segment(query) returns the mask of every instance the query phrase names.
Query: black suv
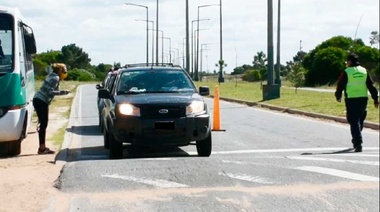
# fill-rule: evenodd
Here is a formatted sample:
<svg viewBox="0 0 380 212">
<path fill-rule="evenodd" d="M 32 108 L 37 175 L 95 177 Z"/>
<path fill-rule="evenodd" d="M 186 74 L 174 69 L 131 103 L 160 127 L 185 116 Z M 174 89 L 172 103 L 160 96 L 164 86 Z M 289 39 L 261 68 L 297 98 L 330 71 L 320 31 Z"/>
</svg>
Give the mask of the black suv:
<svg viewBox="0 0 380 212">
<path fill-rule="evenodd" d="M 186 146 L 195 140 L 197 152 L 199 156 L 210 156 L 212 148 L 210 114 L 206 104 L 202 96 L 209 96 L 209 87 L 205 86 L 201 86 L 198 91 L 190 77 L 184 69 L 170 65 L 151 66 L 145 65 L 126 66 L 118 71 L 115 81 L 112 87 L 107 89 L 99 89 L 98 97 L 105 99 L 104 108 L 102 114 L 103 124 L 104 144 L 105 148 L 109 148 L 109 158 L 114 159 L 122 158 L 123 152 L 123 143 L 127 143 L 138 146 L 154 146 L 161 145 Z"/>
</svg>

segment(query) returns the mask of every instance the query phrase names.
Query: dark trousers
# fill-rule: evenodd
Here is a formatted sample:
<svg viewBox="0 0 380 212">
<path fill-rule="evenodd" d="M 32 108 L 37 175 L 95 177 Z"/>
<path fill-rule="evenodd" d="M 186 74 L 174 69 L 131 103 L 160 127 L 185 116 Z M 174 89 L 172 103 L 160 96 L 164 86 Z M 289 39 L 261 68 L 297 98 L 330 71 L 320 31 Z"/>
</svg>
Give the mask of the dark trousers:
<svg viewBox="0 0 380 212">
<path fill-rule="evenodd" d="M 38 132 L 39 136 L 39 144 L 45 144 L 46 136 L 46 131 L 48 123 L 48 117 L 49 109 L 49 105 L 45 102 L 37 98 L 34 98 L 33 101 L 33 105 L 37 114 L 39 122 Z"/>
<path fill-rule="evenodd" d="M 345 100 L 346 106 L 346 116 L 347 120 L 350 125 L 350 129 L 352 137 L 352 142 L 354 146 L 355 147 L 360 147 L 363 141 L 361 132 L 363 128 L 363 124 L 367 114 L 366 108 L 367 106 L 368 98 L 364 97 L 365 98 L 348 98 Z"/>
</svg>

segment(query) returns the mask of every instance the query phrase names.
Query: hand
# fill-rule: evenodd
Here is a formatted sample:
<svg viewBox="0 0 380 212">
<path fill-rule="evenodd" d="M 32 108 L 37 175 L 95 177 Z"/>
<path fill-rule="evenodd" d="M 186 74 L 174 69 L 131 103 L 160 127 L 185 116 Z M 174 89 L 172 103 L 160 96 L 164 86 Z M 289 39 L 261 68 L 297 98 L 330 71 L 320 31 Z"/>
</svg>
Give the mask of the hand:
<svg viewBox="0 0 380 212">
<path fill-rule="evenodd" d="M 376 102 L 374 104 L 375 108 L 378 108 L 379 104 L 380 103 Z"/>
<path fill-rule="evenodd" d="M 70 93 L 68 90 L 61 90 L 60 93 L 60 95 L 66 95 Z"/>
</svg>

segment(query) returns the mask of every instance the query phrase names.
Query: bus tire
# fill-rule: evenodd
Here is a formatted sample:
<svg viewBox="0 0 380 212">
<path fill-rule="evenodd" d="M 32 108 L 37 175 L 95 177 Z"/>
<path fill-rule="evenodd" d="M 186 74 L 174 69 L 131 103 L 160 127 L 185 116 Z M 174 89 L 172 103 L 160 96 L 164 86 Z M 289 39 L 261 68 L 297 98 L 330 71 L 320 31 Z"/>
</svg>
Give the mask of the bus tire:
<svg viewBox="0 0 380 212">
<path fill-rule="evenodd" d="M 21 152 L 21 139 L 18 139 L 20 140 L 9 142 L 8 143 L 8 156 L 16 156 L 20 154 Z"/>
</svg>

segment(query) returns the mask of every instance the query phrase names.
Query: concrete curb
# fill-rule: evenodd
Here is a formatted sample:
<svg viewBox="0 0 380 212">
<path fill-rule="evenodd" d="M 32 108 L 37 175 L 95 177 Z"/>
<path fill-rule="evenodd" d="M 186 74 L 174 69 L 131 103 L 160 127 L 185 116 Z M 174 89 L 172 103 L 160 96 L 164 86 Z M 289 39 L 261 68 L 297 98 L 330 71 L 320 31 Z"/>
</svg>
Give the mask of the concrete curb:
<svg viewBox="0 0 380 212">
<path fill-rule="evenodd" d="M 259 107 L 291 114 L 301 115 L 314 118 L 317 118 L 329 120 L 336 121 L 336 122 L 348 124 L 348 123 L 345 117 L 340 117 L 328 115 L 309 112 L 307 112 L 290 108 L 288 108 L 277 106 L 272 105 L 259 102 L 254 102 L 236 99 L 223 97 L 220 97 L 221 100 L 243 104 L 245 104 L 252 107 L 252 106 Z M 364 127 L 376 130 L 380 129 L 379 123 L 368 122 L 364 122 Z M 213 94 L 209 96 L 213 98 Z"/>
<path fill-rule="evenodd" d="M 82 85 L 78 86 L 71 106 L 71 110 L 69 120 L 64 137 L 64 141 L 62 144 L 61 149 L 56 156 L 55 160 L 55 164 L 62 165 L 63 165 L 67 162 L 68 152 L 70 146 L 73 139 L 73 132 L 76 120 L 78 116 L 78 112 L 77 109 L 79 106 L 79 99 L 81 95 L 80 93 L 81 89 L 80 89 Z"/>
</svg>

